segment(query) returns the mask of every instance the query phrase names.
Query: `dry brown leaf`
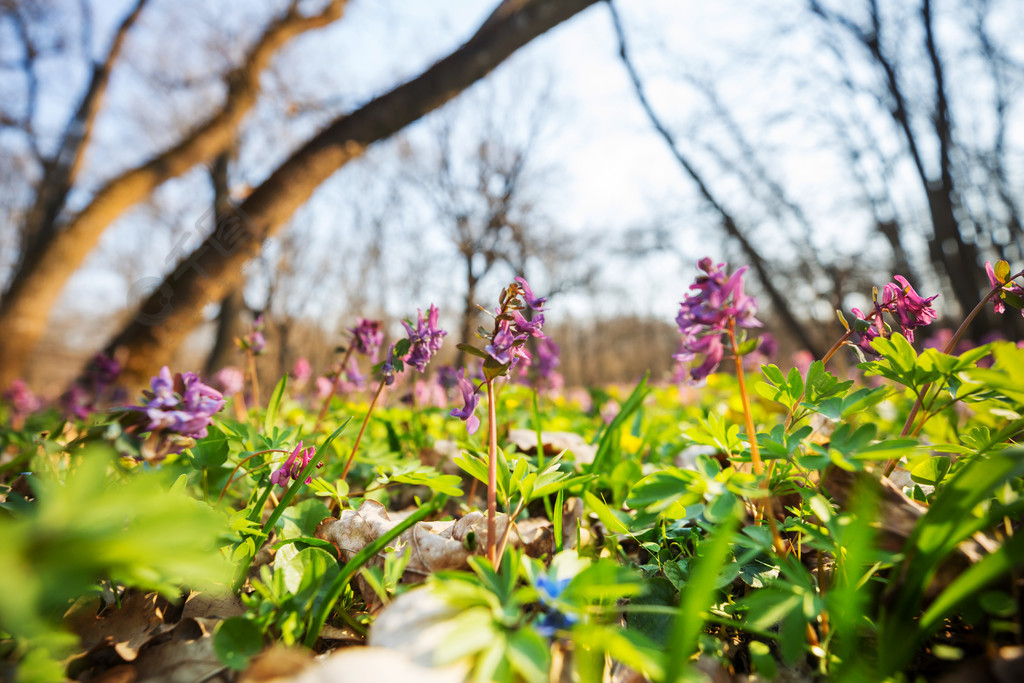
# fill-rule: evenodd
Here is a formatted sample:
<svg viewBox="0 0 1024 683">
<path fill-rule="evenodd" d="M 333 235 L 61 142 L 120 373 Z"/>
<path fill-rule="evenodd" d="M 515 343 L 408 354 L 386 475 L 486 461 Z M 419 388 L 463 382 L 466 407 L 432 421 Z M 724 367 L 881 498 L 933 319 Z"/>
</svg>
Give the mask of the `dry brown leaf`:
<svg viewBox="0 0 1024 683">
<path fill-rule="evenodd" d="M 280 645 L 275 645 L 253 659 L 249 666 L 238 678 L 238 683 L 268 683 L 272 681 L 287 681 L 293 679 L 298 673 L 315 664 L 314 655 L 310 650 L 298 648 L 290 648 Z"/>
<path fill-rule="evenodd" d="M 479 511 L 473 511 L 456 521 L 419 522 L 401 534 L 392 545 L 399 552 L 410 551 L 410 559 L 403 576 L 403 581 L 412 583 L 421 582 L 430 574 L 438 571 L 468 568 L 468 557 L 473 554 L 482 554 L 487 541 L 487 516 Z M 382 504 L 368 499 L 356 510 L 344 510 L 340 519 L 328 518 L 321 522 L 316 531 L 316 536 L 332 543 L 338 548 L 342 562 L 346 562 L 365 547 L 398 524 L 399 520 L 390 517 Z M 524 547 L 530 556 L 540 556 L 553 550 L 553 540 L 549 522 L 528 520 L 521 525 L 513 525 L 509 543 L 514 547 Z M 371 611 L 381 605 L 374 591 L 358 576 L 356 581 Z M 509 516 L 500 513 L 496 518 L 496 534 L 498 541 L 503 537 Z M 382 566 L 384 561 L 383 552 L 369 562 L 368 566 Z M 526 535 L 516 527 L 523 527 L 528 531 Z"/>
<path fill-rule="evenodd" d="M 117 653 L 126 661 L 132 661 L 136 658 L 140 648 L 152 638 L 163 624 L 162 602 L 157 593 L 132 593 L 119 608 L 99 617 L 95 617 L 89 620 L 79 618 L 71 625 L 79 636 L 84 651 L 91 651 L 106 645 L 112 645 Z"/>
<path fill-rule="evenodd" d="M 475 535 L 475 545 L 478 550 L 486 545 L 487 528 L 486 517 L 478 512 L 472 512 L 457 521 L 435 522 L 421 522 L 402 533 L 393 544 L 400 553 L 409 548 L 411 556 L 406 572 L 407 580 L 416 581 L 435 571 L 468 567 L 467 559 L 471 553 L 468 547 L 470 534 Z M 384 506 L 375 501 L 367 500 L 356 510 L 344 510 L 340 519 L 328 518 L 317 528 L 316 536 L 332 543 L 339 549 L 343 563 L 395 526 L 399 522 L 390 518 Z M 498 515 L 496 528 L 499 539 L 507 524 L 507 515 Z M 379 567 L 384 561 L 381 554 L 369 563 Z M 519 546 L 519 540 L 513 537 L 512 542 Z"/>
<path fill-rule="evenodd" d="M 106 670 L 94 677 L 89 679 L 92 683 L 135 683 L 138 679 L 138 674 L 134 664 L 122 664 Z"/>
<path fill-rule="evenodd" d="M 192 591 L 186 600 L 181 618 L 212 617 L 227 618 L 244 614 L 245 610 L 238 597 L 234 594 L 229 592 L 224 594 L 203 593 Z"/>
<path fill-rule="evenodd" d="M 167 683 L 190 683 L 208 680 L 225 669 L 214 651 L 212 632 L 219 620 L 211 618 L 189 618 L 183 620 L 168 633 L 163 635 L 158 642 L 151 643 L 140 651 L 135 663 L 139 681 L 159 681 Z"/>
</svg>

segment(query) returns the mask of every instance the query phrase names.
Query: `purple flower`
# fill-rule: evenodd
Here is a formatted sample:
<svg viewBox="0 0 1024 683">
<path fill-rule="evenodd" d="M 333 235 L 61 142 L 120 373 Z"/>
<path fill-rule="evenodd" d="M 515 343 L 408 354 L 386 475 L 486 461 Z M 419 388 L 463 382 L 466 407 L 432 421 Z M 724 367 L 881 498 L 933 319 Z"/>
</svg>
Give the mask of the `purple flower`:
<svg viewBox="0 0 1024 683">
<path fill-rule="evenodd" d="M 366 376 L 360 373 L 358 364 L 354 358 L 349 361 L 348 367 L 345 370 L 344 377 L 347 383 L 345 387 L 346 391 L 360 391 L 365 388 Z"/>
<path fill-rule="evenodd" d="M 413 386 L 412 397 L 416 406 L 434 406 L 439 408 L 443 408 L 447 406 L 448 402 L 447 396 L 444 388 L 435 377 L 427 380 L 417 379 Z"/>
<path fill-rule="evenodd" d="M 549 338 L 545 337 L 537 341 L 537 365 L 536 363 L 537 373 L 542 380 L 549 382 L 553 380 L 557 374 L 557 369 L 560 365 L 560 350 L 559 345 Z"/>
<path fill-rule="evenodd" d="M 384 339 L 381 321 L 362 318 L 357 318 L 357 325 L 349 330 L 353 336 L 352 344 L 356 351 L 371 358 L 372 361 L 376 361 Z"/>
<path fill-rule="evenodd" d="M 438 368 L 438 379 L 441 385 L 446 391 L 455 387 L 458 386 L 458 372 L 452 366 L 446 365 Z"/>
<path fill-rule="evenodd" d="M 676 320 L 682 339 L 680 350 L 673 357 L 680 362 L 690 362 L 700 354 L 706 356 L 702 364 L 690 370 L 690 377 L 696 381 L 702 380 L 715 371 L 724 357 L 724 349 L 721 336 L 728 331 L 730 321 L 743 328 L 761 327 L 761 323 L 754 316 L 756 312 L 756 300 L 744 294 L 742 278 L 748 267 L 743 265 L 727 278 L 724 263 L 714 265 L 709 257 L 698 261 L 698 266 L 703 272 L 689 288 L 694 291 L 682 300 Z"/>
<path fill-rule="evenodd" d="M 986 262 L 985 268 L 991 287 L 1000 289 L 999 295 L 993 298 L 994 310 L 997 314 L 1002 314 L 1006 311 L 1006 306 L 1003 300 L 1004 293 L 1006 293 L 1024 300 L 1024 289 L 1012 280 L 1005 282 L 1001 281 L 996 275 L 993 267 L 990 262 Z M 1024 309 L 1021 309 L 1022 316 L 1024 316 Z"/>
<path fill-rule="evenodd" d="M 66 417 L 85 419 L 101 404 L 121 399 L 121 389 L 111 390 L 121 370 L 120 364 L 101 352 L 91 359 L 85 369 L 80 380 L 77 381 L 58 399 Z"/>
<path fill-rule="evenodd" d="M 315 381 L 316 397 L 321 400 L 326 399 L 328 395 L 330 395 L 332 388 L 334 384 L 334 380 L 330 379 L 331 378 L 320 376 Z"/>
<path fill-rule="evenodd" d="M 208 435 L 207 427 L 212 423 L 212 416 L 224 407 L 225 402 L 220 392 L 201 382 L 197 374 L 190 372 L 183 373 L 173 376 L 165 365 L 151 381 L 151 390 L 143 392 L 144 404 L 140 406 L 131 406 L 129 410 L 143 414 L 149 420 L 141 430 L 153 432 L 168 432 L 191 438 L 202 438 Z"/>
<path fill-rule="evenodd" d="M 271 483 L 287 488 L 289 479 L 297 481 L 314 456 L 316 451 L 315 446 L 303 447 L 303 442 L 300 440 L 291 454 L 290 454 L 282 467 L 272 473 L 271 478 Z M 305 484 L 311 483 L 312 477 L 306 477 Z"/>
<path fill-rule="evenodd" d="M 391 344 L 387 353 L 386 359 L 381 366 L 381 371 L 383 380 L 388 387 L 393 384 L 395 380 L 395 355 L 394 357 L 395 344 Z"/>
<path fill-rule="evenodd" d="M 489 356 L 502 365 L 512 364 L 515 357 L 512 350 L 518 341 L 522 347 L 521 342 L 525 342 L 527 335 L 518 335 L 514 334 L 510 323 L 506 320 L 499 320 L 497 329 L 492 338 L 492 343 L 485 346 L 485 351 Z"/>
<path fill-rule="evenodd" d="M 248 333 L 242 338 L 235 341 L 242 349 L 250 352 L 255 355 L 262 354 L 266 346 L 266 341 L 263 332 L 265 326 L 262 314 L 256 317 L 253 322 Z"/>
<path fill-rule="evenodd" d="M 893 275 L 897 283 L 887 283 L 883 290 L 883 309 L 893 314 L 900 323 L 904 335 L 910 343 L 914 341 L 914 328 L 926 326 L 937 318 L 937 314 L 930 304 L 938 295 L 937 294 L 926 299 L 919 296 L 906 279 L 900 275 Z"/>
<path fill-rule="evenodd" d="M 850 342 L 872 357 L 878 357 L 879 353 L 871 347 L 871 342 L 876 338 L 885 334 L 885 329 L 882 319 L 882 308 L 875 301 L 875 314 L 870 317 L 857 308 L 851 309 L 857 319 L 854 324 L 854 330 L 850 337 Z"/>
<path fill-rule="evenodd" d="M 515 277 L 514 281 L 519 284 L 522 294 L 524 302 L 531 310 L 537 311 L 541 311 L 546 301 L 546 297 L 535 297 L 529 284 L 524 277 Z"/>
<path fill-rule="evenodd" d="M 443 338 L 448 333 L 438 327 L 438 318 L 439 312 L 436 306 L 431 303 L 426 319 L 418 308 L 417 325 L 415 329 L 406 321 L 401 322 L 407 331 L 410 343 L 410 349 L 403 360 L 414 367 L 419 371 L 424 372 L 427 362 L 441 349 Z"/>
<path fill-rule="evenodd" d="M 460 418 L 466 422 L 467 432 L 471 434 L 475 433 L 479 427 L 481 421 L 475 415 L 475 410 L 479 401 L 477 394 L 477 390 L 472 381 L 468 380 L 465 375 L 465 368 L 460 368 L 456 377 L 459 388 L 465 405 L 461 410 L 457 409 L 453 409 L 449 412 L 451 416 Z"/>
<path fill-rule="evenodd" d="M 88 418 L 92 411 L 94 405 L 94 401 L 85 388 L 80 383 L 74 383 L 60 396 L 59 401 L 63 415 L 69 419 L 78 419 L 83 420 Z"/>
</svg>

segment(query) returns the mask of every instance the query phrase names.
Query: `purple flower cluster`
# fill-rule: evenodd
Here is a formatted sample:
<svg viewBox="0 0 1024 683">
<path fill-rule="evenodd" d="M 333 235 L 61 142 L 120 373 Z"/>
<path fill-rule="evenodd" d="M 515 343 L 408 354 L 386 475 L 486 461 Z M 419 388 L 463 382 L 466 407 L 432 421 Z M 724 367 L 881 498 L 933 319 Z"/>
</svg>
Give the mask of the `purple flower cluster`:
<svg viewBox="0 0 1024 683">
<path fill-rule="evenodd" d="M 714 265 L 711 259 L 706 257 L 698 262 L 698 266 L 703 272 L 689 288 L 695 292 L 686 297 L 681 304 L 676 320 L 682 339 L 680 350 L 672 357 L 681 362 L 694 361 L 698 354 L 706 356 L 703 363 L 697 367 L 691 368 L 690 375 L 695 382 L 702 380 L 715 371 L 724 357 L 722 335 L 728 331 L 730 323 L 746 328 L 761 327 L 761 322 L 754 317 L 756 310 L 756 300 L 744 294 L 742 278 L 748 267 L 744 265 L 727 277 L 724 263 Z"/>
<path fill-rule="evenodd" d="M 143 431 L 171 433 L 190 438 L 202 438 L 208 435 L 207 427 L 212 423 L 212 416 L 223 408 L 225 403 L 221 393 L 201 382 L 195 373 L 189 372 L 176 374 L 172 377 L 169 369 L 165 365 L 151 381 L 151 390 L 142 392 L 146 402 L 140 406 L 133 406 L 128 409 L 143 414 L 149 421 L 142 427 Z"/>
<path fill-rule="evenodd" d="M 992 288 L 999 288 L 1000 292 L 993 300 L 994 304 L 994 311 L 998 314 L 1003 314 L 1006 309 L 1006 300 L 1010 300 L 1014 306 L 1018 308 L 1024 317 L 1024 308 L 1020 307 L 1019 302 L 1024 299 L 1024 289 L 1011 278 L 1009 278 L 1009 265 L 1005 262 L 998 262 L 1001 272 L 998 276 L 991 262 L 986 262 L 985 269 Z"/>
<path fill-rule="evenodd" d="M 77 381 L 60 397 L 59 401 L 65 416 L 80 419 L 85 419 L 102 404 L 122 399 L 120 389 L 114 389 L 114 385 L 121 371 L 121 366 L 117 361 L 101 352 L 92 358 L 83 373 L 81 379 Z"/>
<path fill-rule="evenodd" d="M 524 366 L 530 364 L 530 355 L 526 345 L 530 338 L 546 339 L 542 330 L 544 319 L 543 311 L 546 298 L 535 296 L 528 282 L 523 277 L 516 277 L 508 287 L 502 290 L 499 300 L 499 306 L 495 312 L 495 323 L 492 333 L 480 335 L 490 342 L 482 349 L 487 358 L 484 365 L 485 383 L 503 375 L 507 376 L 521 361 Z M 474 433 L 479 426 L 479 420 L 473 414 L 478 403 L 477 392 L 479 388 L 466 378 L 464 368 L 458 375 L 458 385 L 465 402 L 463 409 L 453 409 L 449 415 L 466 420 L 468 433 Z M 528 308 L 532 316 L 528 319 L 522 312 Z"/>
<path fill-rule="evenodd" d="M 289 479 L 297 481 L 314 456 L 316 451 L 315 447 L 311 446 L 303 448 L 303 442 L 300 440 L 294 450 L 288 457 L 283 466 L 271 474 L 271 483 L 287 488 Z M 312 482 L 312 477 L 307 477 L 304 483 L 308 484 Z"/>
<path fill-rule="evenodd" d="M 899 323 L 902 333 L 910 342 L 914 342 L 914 330 L 928 325 L 938 317 L 931 303 L 938 295 L 925 298 L 920 296 L 902 275 L 894 275 L 895 282 L 888 283 L 883 287 L 882 302 L 873 301 L 874 311 L 868 315 L 856 307 L 851 309 L 857 319 L 849 341 L 870 356 L 878 355 L 871 346 L 871 342 L 880 336 L 885 336 L 886 330 L 882 314 L 887 312 Z"/>
<path fill-rule="evenodd" d="M 432 303 L 425 319 L 422 312 L 418 309 L 417 325 L 414 329 L 408 321 L 401 321 L 407 331 L 410 344 L 410 348 L 403 360 L 414 367 L 422 373 L 430 359 L 441 349 L 443 338 L 448 333 L 438 327 L 438 308 Z"/>
<path fill-rule="evenodd" d="M 507 298 L 496 311 L 494 331 L 490 338 L 491 343 L 485 346 L 484 352 L 500 365 L 508 366 L 505 371 L 512 370 L 522 359 L 529 363 L 530 357 L 526 345 L 530 337 L 545 339 L 542 329 L 544 322 L 543 308 L 547 298 L 535 297 L 527 281 L 521 277 L 516 277 L 514 282 L 518 285 L 509 288 Z M 531 319 L 526 318 L 518 301 L 519 296 L 522 301 L 533 313 Z"/>
<path fill-rule="evenodd" d="M 262 315 L 258 315 L 254 320 L 248 333 L 242 338 L 236 340 L 241 349 L 250 352 L 254 355 L 259 355 L 263 353 L 266 347 L 266 341 L 263 332 L 265 325 L 264 320 Z"/>
<path fill-rule="evenodd" d="M 353 337 L 352 343 L 354 350 L 366 356 L 370 357 L 372 361 L 376 362 L 384 337 L 381 321 L 362 318 L 358 318 L 357 325 L 349 330 Z"/>
</svg>

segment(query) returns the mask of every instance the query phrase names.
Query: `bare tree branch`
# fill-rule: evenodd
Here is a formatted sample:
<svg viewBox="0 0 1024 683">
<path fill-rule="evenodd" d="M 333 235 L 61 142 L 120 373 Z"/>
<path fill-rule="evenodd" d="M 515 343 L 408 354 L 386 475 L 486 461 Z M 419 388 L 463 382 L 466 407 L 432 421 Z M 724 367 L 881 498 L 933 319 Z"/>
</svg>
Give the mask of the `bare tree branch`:
<svg viewBox="0 0 1024 683">
<path fill-rule="evenodd" d="M 619 42 L 621 60 L 626 68 L 640 103 L 656 131 L 663 138 L 674 157 L 694 183 L 704 200 L 718 215 L 727 234 L 738 243 L 758 276 L 774 308 L 800 343 L 818 358 L 824 353 L 819 344 L 808 332 L 805 325 L 794 316 L 787 299 L 775 286 L 767 263 L 746 236 L 731 213 L 715 195 L 691 160 L 684 155 L 674 137 L 654 110 L 646 96 L 641 79 L 628 54 L 625 35 L 621 21 L 613 3 L 609 0 L 608 5 Z"/>
<path fill-rule="evenodd" d="M 89 143 L 97 114 L 106 91 L 114 64 L 118 60 L 127 36 L 148 0 L 137 0 L 136 4 L 119 25 L 104 60 L 93 65 L 92 77 L 78 108 L 66 126 L 59 148 L 53 156 L 44 163 L 43 177 L 37 185 L 35 203 L 26 216 L 22 231 L 25 254 L 21 259 L 21 263 L 27 263 L 30 259 L 26 255 L 44 248 L 54 235 L 58 216 L 65 206 L 67 196 L 76 178 L 84 152 Z M 87 3 L 82 2 L 83 26 L 90 26 Z M 88 55 L 88 37 L 92 31 L 83 27 L 83 48 Z"/>
<path fill-rule="evenodd" d="M 75 272 L 98 242 L 105 229 L 131 207 L 144 199 L 164 182 L 182 174 L 197 164 L 208 162 L 231 144 L 243 119 L 256 103 L 260 88 L 260 75 L 283 45 L 304 32 L 327 25 L 342 16 L 346 0 L 332 0 L 320 13 L 308 16 L 299 15 L 294 2 L 287 13 L 272 23 L 249 52 L 243 64 L 229 76 L 226 100 L 221 110 L 177 144 L 143 164 L 122 174 L 105 185 L 86 207 L 39 249 L 26 253 L 19 270 L 0 304 L 0 328 L 8 332 L 0 337 L 0 386 L 5 386 L 21 372 L 34 346 L 44 333 L 48 314 L 68 279 Z"/>
<path fill-rule="evenodd" d="M 230 234 L 219 228 L 169 276 L 144 305 L 140 315 L 109 344 L 126 355 L 124 381 L 141 386 L 180 344 L 185 334 L 201 321 L 203 304 L 219 299 L 241 279 L 241 266 L 259 253 L 262 242 L 277 232 L 323 181 L 342 166 L 359 157 L 370 144 L 389 137 L 428 112 L 433 111 L 488 74 L 515 51 L 538 36 L 593 4 L 597 0 L 528 0 L 502 4 L 495 13 L 462 47 L 433 65 L 421 75 L 376 98 L 348 116 L 342 116 L 300 148 L 239 206 L 242 228 Z"/>
</svg>

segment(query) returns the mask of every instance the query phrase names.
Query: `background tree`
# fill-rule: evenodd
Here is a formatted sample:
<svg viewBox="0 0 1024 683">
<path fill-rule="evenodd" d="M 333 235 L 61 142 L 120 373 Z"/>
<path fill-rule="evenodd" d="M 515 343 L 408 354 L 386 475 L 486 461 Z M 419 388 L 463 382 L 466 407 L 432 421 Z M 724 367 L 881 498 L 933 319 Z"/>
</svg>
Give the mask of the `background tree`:
<svg viewBox="0 0 1024 683">
<path fill-rule="evenodd" d="M 451 247 L 437 256 L 446 262 L 454 256 L 454 265 L 463 276 L 458 342 L 473 342 L 480 319 L 479 303 L 489 297 L 480 287 L 498 287 L 517 274 L 542 285 L 546 295 L 553 296 L 587 285 L 596 275 L 597 240 L 592 237 L 586 243 L 554 220 L 545 207 L 551 203 L 558 163 L 542 154 L 556 117 L 548 89 L 505 78 L 500 85 L 485 83 L 433 119 L 422 134 L 407 137 L 399 147 L 399 182 L 413 189 L 415 201 L 424 207 L 423 223 L 440 227 Z M 454 363 L 461 366 L 465 356 L 460 350 Z"/>
<path fill-rule="evenodd" d="M 784 5 L 745 5 L 745 21 L 695 43 L 696 32 L 728 24 L 703 21 L 681 31 L 659 12 L 620 7 L 620 42 L 642 104 L 694 188 L 695 201 L 709 205 L 727 234 L 740 245 L 741 257 L 758 271 L 774 312 L 787 319 L 786 306 L 797 321 L 830 321 L 829 308 L 864 304 L 847 294 L 861 288 L 852 275 L 876 283 L 899 271 L 927 288 L 945 291 L 943 309 L 952 319 L 973 306 L 988 287 L 981 267 L 985 260 L 1020 258 L 1019 208 L 1014 200 L 1022 185 L 1022 140 L 1012 118 L 1020 106 L 1024 72 L 1011 28 L 1024 22 L 1021 4 L 996 0 L 906 3 L 877 0 L 849 3 L 807 0 Z M 973 332 L 978 339 L 994 322 L 983 318 Z M 735 9 L 727 5 L 711 10 L 727 14 Z M 877 257 L 883 248 L 891 255 L 883 262 Z M 717 48 L 699 52 L 708 41 Z"/>
<path fill-rule="evenodd" d="M 76 165 L 85 147 L 110 72 L 121 53 L 128 32 L 137 19 L 144 3 L 138 3 L 118 30 L 106 58 L 94 71 L 94 76 L 53 157 L 40 160 L 45 170 L 35 192 L 36 200 L 26 218 L 25 239 L 6 292 L 0 302 L 0 326 L 9 331 L 0 340 L 0 385 L 5 385 L 22 372 L 32 350 L 44 332 L 48 316 L 63 287 L 98 242 L 105 229 L 131 207 L 145 199 L 164 182 L 216 157 L 232 143 L 243 120 L 257 102 L 262 74 L 278 50 L 291 39 L 304 32 L 328 24 L 341 16 L 345 0 L 332 0 L 313 15 L 302 14 L 294 0 L 279 17 L 271 21 L 239 65 L 224 76 L 226 93 L 219 110 L 153 157 L 107 181 L 81 210 L 68 217 L 58 229 L 54 224 L 70 191 Z M 27 112 L 21 126 L 33 141 L 33 119 L 38 115 L 36 108 L 37 85 L 34 64 L 37 52 L 32 33 L 18 9 L 24 5 L 15 4 L 5 16 L 20 32 L 25 59 Z M 82 19 L 83 26 L 91 26 L 85 15 Z"/>
</svg>

